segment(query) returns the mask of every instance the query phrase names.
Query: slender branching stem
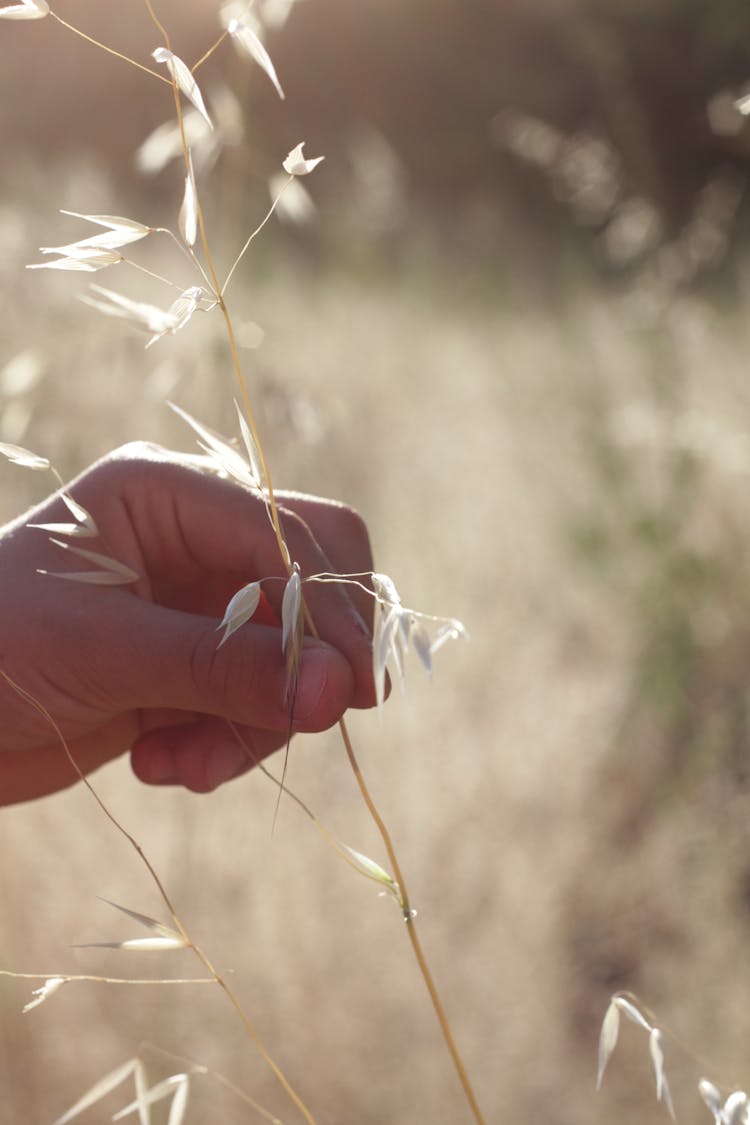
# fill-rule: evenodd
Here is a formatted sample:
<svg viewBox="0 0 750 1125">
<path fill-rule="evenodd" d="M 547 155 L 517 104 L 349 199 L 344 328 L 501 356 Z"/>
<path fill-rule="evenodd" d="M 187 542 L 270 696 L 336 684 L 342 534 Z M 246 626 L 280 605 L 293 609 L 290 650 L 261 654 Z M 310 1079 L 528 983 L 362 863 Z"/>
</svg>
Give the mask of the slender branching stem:
<svg viewBox="0 0 750 1125">
<path fill-rule="evenodd" d="M 339 724 L 348 759 L 367 809 L 377 828 L 389 858 L 393 875 L 400 889 L 402 907 L 416 961 L 431 999 L 445 1041 L 476 1122 L 481 1125 L 485 1123 L 450 1028 L 449 1022 L 414 927 L 413 917 L 403 876 L 389 831 L 370 794 L 354 753 L 346 724 L 342 718 Z M 282 532 L 270 474 L 251 406 L 230 313 L 224 300 L 223 293 L 236 266 L 255 235 L 268 221 L 278 201 L 278 196 L 265 218 L 246 243 L 222 288 L 219 284 L 207 239 L 203 214 L 199 203 L 197 208 L 201 240 L 208 270 L 214 284 L 214 291 L 225 322 L 233 364 L 241 395 L 246 419 L 258 452 L 267 489 L 270 514 L 282 559 L 291 576 L 292 566 Z M 183 146 L 185 165 L 189 169 L 189 152 L 185 137 L 178 87 L 173 82 L 176 109 Z M 318 637 L 318 632 L 307 605 L 303 597 L 302 605 L 306 623 L 312 635 Z M 151 11 L 151 0 L 144 0 Z M 238 1007 L 230 992 L 230 999 Z M 208 962 L 204 962 L 211 972 Z"/>
<path fill-rule="evenodd" d="M 399 892 L 399 899 L 414 956 L 432 1002 L 441 1031 L 477 1125 L 486 1125 L 460 1056 L 444 1009 L 418 937 L 405 881 L 389 831 L 370 793 L 356 758 L 344 719 L 339 724 L 348 760 L 359 788 L 362 799 L 382 839 Z M 270 516 L 282 560 L 288 573 L 292 574 L 292 563 L 284 539 L 270 475 L 251 406 L 231 317 L 224 299 L 224 293 L 240 261 L 254 238 L 270 219 L 283 192 L 291 181 L 291 176 L 260 224 L 250 235 L 221 286 L 210 252 L 202 209 L 198 202 L 197 210 L 200 238 L 206 265 L 205 271 L 192 251 L 191 256 L 211 289 L 224 318 L 231 355 L 246 420 L 257 449 L 262 469 Z M 77 773 L 107 817 L 138 853 L 159 891 L 177 930 L 210 974 L 210 979 L 223 990 L 259 1051 L 292 1101 L 310 1125 L 315 1125 L 314 1118 L 268 1053 L 247 1015 L 223 977 L 215 968 L 205 953 L 193 942 L 176 913 L 160 879 L 140 846 L 109 811 L 78 767 L 57 724 L 42 705 L 2 672 L 7 682 L 43 716 L 55 731 Z M 49 13 L 62 25 L 93 44 L 172 86 L 186 169 L 189 175 L 190 156 L 185 133 L 179 89 L 177 83 L 88 36 L 54 13 Z M 162 36 L 167 49 L 171 49 L 168 32 L 157 16 L 151 0 L 143 0 L 153 23 Z M 337 842 L 330 836 L 303 802 L 294 798 L 338 852 L 347 857 Z M 202 65 L 226 38 L 225 31 L 193 66 L 193 71 Z M 302 604 L 306 624 L 313 637 L 319 635 L 304 598 Z M 288 792 L 281 779 L 280 791 Z"/>
<path fill-rule="evenodd" d="M 271 206 L 262 220 L 254 230 L 250 234 L 231 267 L 224 282 L 221 292 L 223 297 L 225 294 L 230 281 L 236 269 L 250 245 L 255 238 L 263 229 L 274 213 L 278 204 L 284 193 L 292 182 L 294 178 L 291 174 L 286 182 L 273 200 Z"/>
<path fill-rule="evenodd" d="M 392 868 L 392 873 L 400 888 L 403 914 L 411 944 L 418 966 L 429 994 L 445 1041 L 466 1097 L 478 1125 L 486 1124 L 453 1036 L 449 1022 L 419 940 L 406 885 L 389 831 L 369 791 L 355 755 L 345 720 L 341 718 L 339 726 L 349 762 L 356 779 L 362 798 L 380 834 Z"/>
<path fill-rule="evenodd" d="M 16 979 L 36 981 L 40 980 L 45 981 L 55 977 L 62 978 L 65 983 L 74 982 L 85 982 L 118 985 L 158 986 L 171 985 L 207 985 L 216 986 L 216 981 L 214 977 L 189 978 L 123 978 L 83 974 L 75 974 L 47 972 L 43 974 L 18 972 L 0 969 L 0 976 Z"/>
<path fill-rule="evenodd" d="M 70 31 L 94 46 L 163 82 L 170 83 L 169 79 L 151 68 L 110 47 L 79 29 L 50 9 L 49 15 L 57 22 Z"/>
<path fill-rule="evenodd" d="M 228 36 L 228 32 L 225 30 L 214 43 L 198 60 L 191 68 L 191 72 L 193 73 L 218 49 Z"/>
<path fill-rule="evenodd" d="M 123 262 L 139 272 L 172 288 L 181 289 L 178 284 L 160 275 L 137 262 L 131 259 L 123 257 Z"/>
<path fill-rule="evenodd" d="M 250 1020 L 223 976 L 218 972 L 204 952 L 190 940 L 191 948 L 213 978 L 223 991 L 240 1019 L 258 1051 L 290 1099 L 308 1123 L 308 1125 L 316 1125 L 315 1119 L 305 1104 L 292 1087 L 281 1070 L 270 1055 L 265 1047 L 254 1026 Z"/>
<path fill-rule="evenodd" d="M 222 1074 L 188 1057 L 174 1053 L 148 1041 L 144 1041 L 140 1044 L 138 1052 L 139 1056 L 147 1052 L 155 1054 L 188 1069 L 191 1074 L 210 1077 L 252 1108 L 271 1125 L 283 1125 L 282 1120 L 267 1111 L 245 1092 Z"/>
<path fill-rule="evenodd" d="M 283 1073 L 268 1052 L 254 1026 L 224 978 L 215 968 L 201 948 L 193 941 L 176 911 L 159 876 L 137 840 L 129 833 L 109 809 L 78 765 L 58 724 L 46 708 L 1 668 L 0 674 L 12 689 L 46 721 L 54 732 L 79 780 L 84 784 L 106 817 L 137 853 L 150 875 L 169 913 L 175 928 L 182 938 L 186 946 L 191 949 L 207 970 L 216 984 L 222 989 L 237 1013 L 259 1052 L 285 1091 L 310 1125 L 316 1125 L 315 1119 L 291 1086 Z"/>
</svg>

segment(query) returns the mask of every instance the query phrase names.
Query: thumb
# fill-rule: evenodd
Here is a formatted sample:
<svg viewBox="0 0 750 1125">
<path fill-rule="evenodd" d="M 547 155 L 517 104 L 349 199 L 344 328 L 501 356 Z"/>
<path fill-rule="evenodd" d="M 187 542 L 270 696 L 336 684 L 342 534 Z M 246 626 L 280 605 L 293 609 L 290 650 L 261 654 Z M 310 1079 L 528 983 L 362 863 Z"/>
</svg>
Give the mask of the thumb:
<svg viewBox="0 0 750 1125">
<path fill-rule="evenodd" d="M 216 619 L 183 612 L 134 599 L 128 629 L 129 636 L 137 637 L 137 651 L 130 646 L 112 646 L 121 656 L 116 674 L 125 696 L 125 708 L 163 707 L 220 716 L 242 724 L 269 730 L 288 730 L 290 722 L 290 704 L 286 697 L 286 669 L 281 647 L 281 629 L 266 625 L 247 623 L 220 646 Z M 338 721 L 352 701 L 355 677 L 347 660 L 337 649 L 321 640 L 304 637 L 292 718 L 292 730 L 317 731 L 327 729 Z M 106 669 L 107 680 L 114 670 Z"/>
</svg>

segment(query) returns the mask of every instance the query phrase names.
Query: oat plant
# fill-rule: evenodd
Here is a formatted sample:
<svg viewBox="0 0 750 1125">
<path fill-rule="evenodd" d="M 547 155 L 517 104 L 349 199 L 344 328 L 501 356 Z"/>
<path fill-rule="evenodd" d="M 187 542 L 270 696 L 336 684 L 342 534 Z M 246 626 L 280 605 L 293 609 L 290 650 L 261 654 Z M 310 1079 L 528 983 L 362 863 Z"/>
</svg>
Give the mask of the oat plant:
<svg viewBox="0 0 750 1125">
<path fill-rule="evenodd" d="M 657 1100 L 663 1103 L 671 1118 L 675 1120 L 676 1116 L 665 1068 L 664 1040 L 667 1032 L 658 1026 L 656 1018 L 632 993 L 621 992 L 612 995 L 601 1026 L 598 1054 L 597 1089 L 601 1087 L 606 1068 L 618 1042 L 622 1017 L 639 1027 L 647 1036 L 648 1050 L 654 1074 Z M 715 1125 L 750 1125 L 750 1099 L 744 1090 L 735 1089 L 723 1094 L 718 1086 L 707 1078 L 701 1078 L 698 1083 L 698 1092 L 714 1119 Z"/>
<path fill-rule="evenodd" d="M 39 247 L 41 258 L 28 268 L 90 274 L 118 268 L 140 271 L 164 285 L 167 295 L 161 304 L 137 300 L 97 281 L 80 298 L 97 313 L 124 320 L 145 334 L 145 347 L 161 346 L 199 314 L 221 317 L 229 347 L 240 440 L 228 440 L 176 407 L 197 438 L 205 471 L 223 474 L 262 498 L 278 546 L 279 572 L 247 583 L 232 597 L 217 630 L 217 646 L 254 617 L 268 583 L 283 583 L 280 641 L 286 664 L 286 695 L 291 728 L 304 634 L 319 635 L 305 595 L 310 582 L 349 582 L 366 591 L 374 600 L 373 668 L 378 705 L 385 699 L 387 671 L 403 682 L 406 656 L 411 650 L 429 674 L 434 656 L 446 641 L 466 635 L 459 621 L 427 615 L 404 605 L 391 578 L 384 574 L 302 575 L 285 539 L 269 467 L 254 415 L 227 297 L 229 287 L 250 246 L 284 198 L 305 200 L 304 178 L 312 174 L 324 156 L 307 156 L 302 141 L 289 152 L 274 180 L 273 201 L 230 263 L 220 264 L 213 254 L 201 199 L 204 186 L 195 169 L 210 167 L 222 142 L 217 119 L 201 88 L 200 67 L 230 40 L 250 64 L 260 67 L 282 99 L 283 87 L 262 39 L 264 4 L 226 3 L 219 8 L 217 37 L 193 64 L 177 56 L 152 0 L 142 0 L 155 43 L 148 63 L 131 58 L 68 22 L 44 0 L 24 0 L 0 8 L 0 19 L 34 21 L 46 18 L 138 71 L 172 101 L 172 120 L 141 146 L 141 159 L 159 167 L 176 155 L 181 161 L 180 200 L 175 230 L 110 213 L 66 212 L 78 235 L 66 244 Z M 296 1115 L 313 1125 L 316 1118 L 267 1050 L 257 1027 L 214 962 L 191 937 L 146 853 L 78 768 L 54 717 L 19 683 L 8 681 L 13 689 L 46 720 L 100 810 L 132 846 L 160 894 L 167 921 L 156 919 L 115 903 L 109 904 L 141 929 L 141 935 L 108 945 L 142 953 L 188 947 L 203 967 L 201 977 L 152 980 L 43 973 L 25 1011 L 33 1010 L 63 988 L 90 982 L 137 987 L 210 986 L 221 988 L 253 1043 L 282 1086 Z M 392 837 L 365 781 L 346 723 L 339 723 L 342 745 L 367 811 L 377 827 L 385 856 L 383 865 L 335 838 L 301 798 L 291 792 L 286 782 L 288 743 L 279 776 L 255 762 L 275 789 L 275 801 L 290 800 L 324 837 L 331 849 L 360 875 L 374 882 L 395 901 L 397 923 L 409 943 L 466 1100 L 467 1116 L 480 1123 L 484 1120 L 418 936 L 416 914 Z M 132 1097 L 113 1120 L 137 1113 L 142 1125 L 150 1120 L 151 1104 L 168 1099 L 170 1125 L 179 1125 L 187 1112 L 191 1083 L 204 1076 L 232 1088 L 228 1081 L 191 1061 L 172 1058 L 178 1069 L 165 1080 L 149 1085 L 143 1048 L 95 1083 L 55 1123 L 69 1123 L 116 1088 L 132 1083 Z M 49 581 L 65 580 L 98 585 L 127 584 L 139 577 L 118 561 L 81 544 L 98 533 L 95 522 L 59 478 L 59 490 L 71 521 L 41 527 L 60 549 L 61 569 L 48 574 Z M 138 243 L 159 237 L 172 241 L 193 276 L 189 286 L 156 275 L 137 260 Z M 7 443 L 0 452 L 14 463 L 38 471 L 54 471 L 44 456 Z M 264 1120 L 279 1121 L 240 1090 L 234 1092 Z M 66 556 L 76 569 L 64 567 Z"/>
</svg>

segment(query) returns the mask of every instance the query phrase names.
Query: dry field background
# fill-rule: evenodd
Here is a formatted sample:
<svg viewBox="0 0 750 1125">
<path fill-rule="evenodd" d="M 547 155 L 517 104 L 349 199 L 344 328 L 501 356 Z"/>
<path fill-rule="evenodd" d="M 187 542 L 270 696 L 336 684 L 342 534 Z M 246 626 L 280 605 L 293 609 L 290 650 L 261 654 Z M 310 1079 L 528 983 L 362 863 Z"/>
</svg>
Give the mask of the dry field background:
<svg viewBox="0 0 750 1125">
<path fill-rule="evenodd" d="M 750 860 L 747 821 L 747 670 L 750 647 L 746 514 L 750 464 L 747 306 L 750 284 L 740 269 L 734 299 L 712 300 L 644 275 L 610 289 L 578 277 L 554 305 L 472 272 L 465 259 L 450 259 L 419 230 L 395 269 L 354 270 L 281 248 L 249 258 L 231 302 L 242 330 L 250 384 L 276 484 L 340 497 L 360 508 L 370 526 L 378 564 L 417 608 L 461 617 L 473 640 L 441 652 L 432 686 L 413 668 L 407 700 L 393 698 L 382 720 L 358 714 L 352 723 L 366 773 L 402 854 L 425 943 L 488 1121 L 542 1120 L 552 1125 L 665 1120 L 654 1100 L 646 1044 L 628 1027 L 600 1095 L 593 1090 L 599 1023 L 611 991 L 632 988 L 704 1061 L 698 1063 L 668 1038 L 668 1069 L 681 1122 L 707 1120 L 694 1085 L 704 1072 L 726 1088 L 747 1081 Z M 208 797 L 143 789 L 122 760 L 95 775 L 97 790 L 150 856 L 192 932 L 233 980 L 267 1045 L 326 1125 L 453 1125 L 468 1119 L 394 908 L 334 857 L 289 802 L 271 834 L 275 793 L 263 776 L 250 775 Z M 78 304 L 75 278 L 24 272 L 36 246 L 66 229 L 55 208 L 144 214 L 145 200 L 123 201 L 102 162 L 54 158 L 2 167 L 0 209 L 0 437 L 48 455 L 66 477 L 118 444 L 139 438 L 191 450 L 192 437 L 164 405 L 169 397 L 213 427 L 232 432 L 234 388 L 219 325 L 205 316 L 144 354 L 140 337 Z M 30 988 L 7 980 L 0 987 L 0 1122 L 43 1125 L 145 1040 L 220 1070 L 287 1122 L 294 1116 L 220 996 L 209 989 L 70 985 L 38 1010 L 20 1016 Z M 0 965 L 22 972 L 194 975 L 187 955 L 149 959 L 70 946 L 123 937 L 123 922 L 97 895 L 157 916 L 161 906 L 142 869 L 82 788 L 0 815 Z M 294 742 L 288 781 L 338 837 L 381 859 L 334 731 Z M 0 465 L 0 518 L 11 518 L 44 493 L 41 477 Z M 208 1078 L 197 1085 L 189 1120 L 224 1123 L 253 1119 Z M 154 1076 L 168 1072 L 155 1054 Z"/>
</svg>

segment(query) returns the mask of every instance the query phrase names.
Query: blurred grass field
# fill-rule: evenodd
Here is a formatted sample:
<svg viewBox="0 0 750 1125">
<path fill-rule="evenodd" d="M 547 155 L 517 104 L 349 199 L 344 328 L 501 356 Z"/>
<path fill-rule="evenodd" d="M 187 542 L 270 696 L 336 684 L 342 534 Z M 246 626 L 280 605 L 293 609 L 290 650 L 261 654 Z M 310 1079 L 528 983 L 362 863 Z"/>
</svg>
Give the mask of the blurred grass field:
<svg viewBox="0 0 750 1125">
<path fill-rule="evenodd" d="M 370 525 L 378 568 L 391 574 L 407 604 L 463 619 L 473 639 L 440 652 L 432 686 L 411 668 L 408 697 L 351 722 L 361 761 L 402 856 L 425 945 L 487 1121 L 542 1120 L 556 1125 L 659 1120 L 645 1041 L 627 1027 L 600 1094 L 593 1089 L 599 1024 L 612 991 L 632 988 L 704 1061 L 667 1039 L 667 1069 L 681 1122 L 706 1120 L 694 1083 L 704 1074 L 727 1089 L 747 1082 L 750 861 L 747 809 L 749 597 L 745 511 L 750 464 L 747 301 L 750 275 L 741 263 L 732 298 L 640 274 L 614 285 L 577 272 L 554 302 L 449 253 L 437 227 L 412 230 L 394 267 L 356 255 L 332 262 L 270 229 L 280 248 L 250 255 L 231 298 L 266 453 L 277 485 L 335 496 L 357 506 Z M 120 761 L 95 775 L 96 789 L 149 855 L 191 931 L 233 981 L 267 1046 L 326 1125 L 456 1125 L 468 1116 L 394 907 L 334 856 L 288 801 L 271 833 L 276 794 L 265 778 L 252 774 L 208 797 L 143 789 Z M 112 447 L 137 438 L 191 451 L 193 437 L 165 405 L 168 397 L 217 430 L 234 432 L 234 388 L 220 326 L 207 316 L 145 353 L 141 337 L 76 302 L 77 278 L 25 272 L 39 245 L 70 229 L 56 209 L 129 212 L 103 165 L 94 160 L 4 167 L 0 207 L 2 338 L 0 345 L 0 438 L 45 454 L 67 478 Z M 147 1041 L 224 1073 L 285 1122 L 294 1116 L 220 995 L 211 989 L 71 985 L 24 1017 L 32 985 L 3 979 L 0 983 L 0 1123 L 50 1122 L 99 1077 Z M 164 913 L 146 874 L 82 788 L 0 815 L 0 966 L 22 972 L 198 976 L 187 955 L 142 957 L 70 946 L 132 935 L 100 895 L 147 914 Z M 288 782 L 339 839 L 382 861 L 335 733 L 293 743 Z M 0 466 L 0 519 L 9 518 L 46 493 L 48 480 L 8 464 Z M 208 1078 L 196 1084 L 188 1120 L 228 1124 L 254 1118 Z M 170 1072 L 154 1054 L 153 1077 Z"/>
</svg>

